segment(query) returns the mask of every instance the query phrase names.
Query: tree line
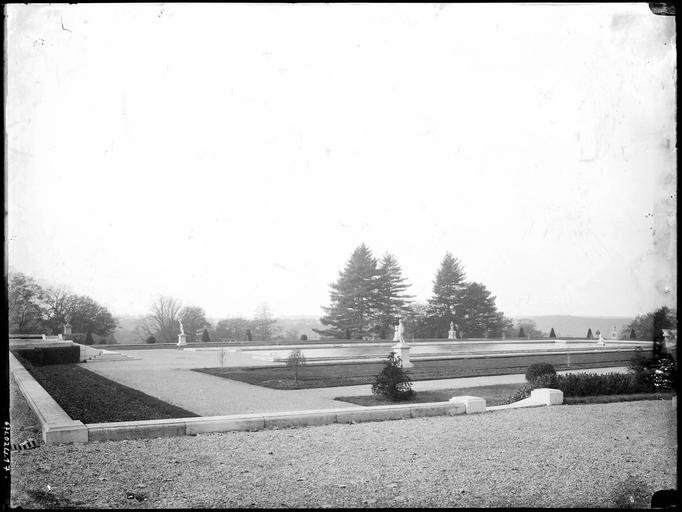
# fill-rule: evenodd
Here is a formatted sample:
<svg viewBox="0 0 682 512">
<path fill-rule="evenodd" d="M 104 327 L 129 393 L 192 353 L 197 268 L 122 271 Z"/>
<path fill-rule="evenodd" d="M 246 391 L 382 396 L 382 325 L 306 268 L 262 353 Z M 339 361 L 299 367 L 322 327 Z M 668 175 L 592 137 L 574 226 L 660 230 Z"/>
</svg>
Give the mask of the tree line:
<svg viewBox="0 0 682 512">
<path fill-rule="evenodd" d="M 62 288 L 42 285 L 31 277 L 18 272 L 13 272 L 8 275 L 8 317 L 10 334 L 45 334 L 56 335 L 64 332 L 64 326 L 70 323 L 73 333 L 84 335 L 84 342 L 93 343 L 93 334 L 102 338 L 109 337 L 117 327 L 118 323 L 109 310 L 88 296 L 72 293 Z"/>
<path fill-rule="evenodd" d="M 177 343 L 180 332 L 180 320 L 188 343 L 235 340 L 236 341 L 270 341 L 280 339 L 298 339 L 298 333 L 290 330 L 281 330 L 266 304 L 261 304 L 256 311 L 253 319 L 248 319 L 241 317 L 232 317 L 219 320 L 213 325 L 207 318 L 203 308 L 193 305 L 182 307 L 181 302 L 175 298 L 162 296 L 153 301 L 150 313 L 142 318 L 135 331 L 140 340 L 149 343 Z"/>
<path fill-rule="evenodd" d="M 113 334 L 118 326 L 118 321 L 106 307 L 87 296 L 73 293 L 60 287 L 40 285 L 35 279 L 20 272 L 11 272 L 8 276 L 8 317 L 10 334 L 44 334 L 55 335 L 63 333 L 66 324 L 71 325 L 72 337 L 75 341 L 86 344 L 103 343 L 116 343 Z M 213 325 L 207 319 L 204 309 L 198 306 L 183 306 L 176 298 L 160 296 L 153 300 L 149 313 L 142 318 L 134 330 L 140 342 L 177 343 L 181 319 L 188 342 L 236 340 L 268 341 L 282 339 L 300 339 L 296 330 L 280 328 L 266 304 L 261 304 L 252 319 L 236 317 L 222 319 Z"/>
<path fill-rule="evenodd" d="M 399 318 L 403 318 L 407 336 L 413 338 L 447 338 L 452 321 L 459 337 L 501 337 L 505 335 L 514 336 L 513 321 L 496 309 L 495 298 L 482 283 L 467 281 L 461 262 L 450 253 L 446 253 L 435 275 L 431 297 L 424 303 L 411 301 L 414 297 L 406 293 L 409 285 L 395 256 L 387 253 L 378 261 L 364 243 L 354 250 L 335 283 L 330 284 L 330 304 L 322 308 L 326 314 L 319 320 L 325 328 L 314 330 L 324 338 L 359 339 L 388 339 L 393 337 L 393 329 Z"/>
</svg>

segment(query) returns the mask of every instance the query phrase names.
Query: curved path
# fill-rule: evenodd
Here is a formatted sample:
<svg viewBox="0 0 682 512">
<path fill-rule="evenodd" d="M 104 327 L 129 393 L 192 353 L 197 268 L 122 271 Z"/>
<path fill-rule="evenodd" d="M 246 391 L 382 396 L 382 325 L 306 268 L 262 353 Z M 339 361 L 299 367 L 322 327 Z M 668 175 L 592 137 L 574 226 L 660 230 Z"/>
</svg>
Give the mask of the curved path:
<svg viewBox="0 0 682 512">
<path fill-rule="evenodd" d="M 203 416 L 208 416 L 263 412 L 278 412 L 360 406 L 333 400 L 337 396 L 370 395 L 372 390 L 370 384 L 342 387 L 322 388 L 302 390 L 276 390 L 192 371 L 192 368 L 220 367 L 219 351 L 189 351 L 177 349 L 133 350 L 119 349 L 118 352 L 134 359 L 124 360 L 104 360 L 81 363 L 85 368 L 112 380 Z M 525 383 L 524 374 L 504 375 L 423 381 L 414 381 L 413 388 L 418 391 L 500 384 Z M 226 351 L 223 364 L 230 367 L 249 366 L 264 366 L 263 361 L 256 360 L 243 353 Z M 571 373 L 585 371 L 597 373 L 626 371 L 625 367 L 603 369 L 575 370 Z"/>
</svg>

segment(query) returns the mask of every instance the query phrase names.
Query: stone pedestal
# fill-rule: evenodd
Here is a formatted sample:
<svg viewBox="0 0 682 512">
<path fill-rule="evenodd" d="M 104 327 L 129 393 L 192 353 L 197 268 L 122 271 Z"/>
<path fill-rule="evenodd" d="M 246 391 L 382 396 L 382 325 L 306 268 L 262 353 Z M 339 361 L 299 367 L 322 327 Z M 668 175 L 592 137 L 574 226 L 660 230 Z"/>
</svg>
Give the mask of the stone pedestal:
<svg viewBox="0 0 682 512">
<path fill-rule="evenodd" d="M 179 334 L 178 337 L 178 341 L 177 345 L 179 346 L 183 346 L 187 344 L 186 341 L 186 335 L 184 334 Z"/>
<path fill-rule="evenodd" d="M 467 395 L 463 396 L 452 397 L 449 402 L 461 404 L 465 405 L 466 414 L 469 414 L 485 412 L 486 408 L 486 403 L 485 399 L 477 397 Z"/>
<path fill-rule="evenodd" d="M 410 368 L 414 366 L 410 361 L 409 353 L 410 347 L 403 343 L 397 343 L 393 348 L 393 353 L 397 356 L 401 358 L 402 363 L 402 367 L 406 368 Z"/>
<path fill-rule="evenodd" d="M 448 339 L 457 339 L 456 332 L 457 331 L 451 330 L 448 333 Z"/>
</svg>

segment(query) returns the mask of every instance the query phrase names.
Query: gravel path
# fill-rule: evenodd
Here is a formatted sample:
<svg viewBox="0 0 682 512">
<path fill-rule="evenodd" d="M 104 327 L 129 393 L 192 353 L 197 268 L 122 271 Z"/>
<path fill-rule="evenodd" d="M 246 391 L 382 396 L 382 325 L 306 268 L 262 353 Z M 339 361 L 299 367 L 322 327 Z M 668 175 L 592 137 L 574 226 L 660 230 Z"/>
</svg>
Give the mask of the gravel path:
<svg viewBox="0 0 682 512">
<path fill-rule="evenodd" d="M 147 440 L 91 443 L 83 445 L 52 445 L 12 454 L 11 506 L 31 508 L 62 507 L 128 508 L 337 507 L 612 507 L 635 506 L 647 508 L 654 490 L 676 488 L 676 416 L 668 400 L 510 410 L 473 415 L 251 432 L 239 432 Z"/>
<path fill-rule="evenodd" d="M 218 353 L 213 351 L 184 351 L 173 349 L 119 351 L 140 360 L 85 363 L 82 366 L 105 377 L 143 392 L 177 406 L 204 416 L 262 412 L 275 412 L 346 407 L 361 407 L 333 400 L 338 396 L 359 396 L 371 394 L 371 385 L 367 385 L 299 390 L 275 390 L 192 371 L 191 368 L 214 367 L 219 366 Z M 518 374 L 415 382 L 413 388 L 417 391 L 509 383 L 525 383 L 524 375 Z M 225 366 L 263 366 L 265 362 L 252 359 L 249 355 L 237 352 L 226 352 Z M 604 369 L 576 370 L 600 373 L 626 370 L 623 368 L 608 368 Z"/>
</svg>

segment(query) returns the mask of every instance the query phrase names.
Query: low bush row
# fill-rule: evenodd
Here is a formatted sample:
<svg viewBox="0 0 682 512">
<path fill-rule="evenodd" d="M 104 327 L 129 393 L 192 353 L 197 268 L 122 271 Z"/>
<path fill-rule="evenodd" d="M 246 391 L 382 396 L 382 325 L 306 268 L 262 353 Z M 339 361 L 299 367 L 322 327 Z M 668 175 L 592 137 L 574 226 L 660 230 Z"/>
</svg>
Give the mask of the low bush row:
<svg viewBox="0 0 682 512">
<path fill-rule="evenodd" d="M 629 364 L 629 373 L 613 373 L 603 374 L 581 373 L 557 375 L 555 369 L 549 363 L 540 363 L 529 366 L 526 377 L 529 383 L 521 387 L 509 396 L 506 403 L 512 403 L 528 397 L 533 389 L 542 388 L 551 388 L 561 390 L 565 397 L 583 397 L 605 395 L 627 395 L 641 393 L 665 392 L 675 390 L 677 385 L 677 374 L 674 359 L 669 355 L 663 355 L 655 359 L 645 357 L 639 351 Z"/>
<path fill-rule="evenodd" d="M 44 365 L 78 363 L 80 356 L 80 348 L 77 344 L 63 347 L 37 347 L 29 349 L 13 349 L 12 352 L 19 360 L 26 361 L 33 365 L 40 366 Z"/>
</svg>

